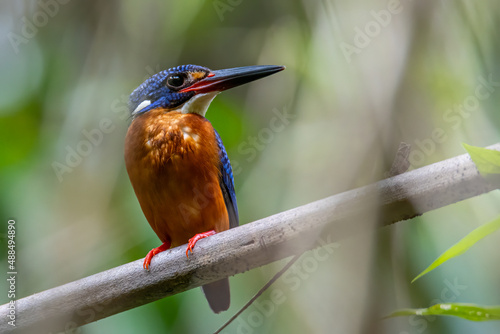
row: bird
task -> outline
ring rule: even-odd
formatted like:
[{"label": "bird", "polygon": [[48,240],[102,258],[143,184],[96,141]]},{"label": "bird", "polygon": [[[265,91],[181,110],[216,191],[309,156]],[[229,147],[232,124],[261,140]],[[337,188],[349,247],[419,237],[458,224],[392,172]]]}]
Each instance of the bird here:
[{"label": "bird", "polygon": [[[129,178],[143,213],[162,244],[148,252],[143,263],[144,269],[149,270],[153,258],[156,254],[187,243],[186,256],[193,252],[197,241],[239,225],[239,220],[232,168],[227,153],[220,136],[205,115],[211,102],[220,92],[270,75],[285,70],[285,66],[267,65],[257,65],[215,70],[197,65],[182,65],[159,72],[147,79],[130,94],[129,103],[132,120],[125,138],[125,164]],[[226,311],[230,304],[229,280],[224,279],[201,286],[211,309],[215,313]]]}]

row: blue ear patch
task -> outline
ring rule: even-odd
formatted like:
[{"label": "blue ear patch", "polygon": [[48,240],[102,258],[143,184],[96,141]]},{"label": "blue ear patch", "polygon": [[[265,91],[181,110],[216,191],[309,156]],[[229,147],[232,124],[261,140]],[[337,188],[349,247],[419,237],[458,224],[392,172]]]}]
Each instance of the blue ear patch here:
[{"label": "blue ear patch", "polygon": [[[135,90],[131,93],[129,101],[129,107],[133,116],[146,112],[155,108],[161,108],[170,109],[178,107],[190,99],[196,93],[192,92],[186,92],[182,93],[178,92],[174,92],[170,90],[164,85],[162,80],[166,80],[166,75],[160,75],[164,73],[161,72],[150,78]],[[144,108],[137,108],[146,101],[150,101],[149,105],[144,106]]]}]

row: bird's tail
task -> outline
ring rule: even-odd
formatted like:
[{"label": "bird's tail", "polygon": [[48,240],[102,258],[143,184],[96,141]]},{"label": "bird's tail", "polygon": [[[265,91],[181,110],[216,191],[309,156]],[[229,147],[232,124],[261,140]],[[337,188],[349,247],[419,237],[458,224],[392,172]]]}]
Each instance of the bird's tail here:
[{"label": "bird's tail", "polygon": [[230,295],[229,282],[228,278],[227,278],[205,285],[201,287],[210,306],[210,307],[214,313],[219,313],[228,309],[230,305]]}]

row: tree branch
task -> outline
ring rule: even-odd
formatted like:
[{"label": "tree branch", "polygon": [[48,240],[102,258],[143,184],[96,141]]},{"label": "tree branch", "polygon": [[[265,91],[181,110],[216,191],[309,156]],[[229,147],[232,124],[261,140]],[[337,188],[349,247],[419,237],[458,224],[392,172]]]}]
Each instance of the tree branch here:
[{"label": "tree branch", "polygon": [[[385,225],[411,218],[429,211],[500,188],[500,178],[482,178],[468,155],[463,155],[383,180],[374,184],[345,192],[226,231],[197,242],[194,254],[187,259],[184,247],[178,247],[155,256],[149,273],[142,268],[142,259],[60,286],[38,293],[16,301],[16,328],[8,324],[9,304],[0,306],[0,332],[6,333],[32,330],[37,333],[68,330],[210,282],[246,271],[315,247],[319,235],[329,232],[335,240],[373,226],[374,219]],[[500,150],[500,143],[488,148]]]}]

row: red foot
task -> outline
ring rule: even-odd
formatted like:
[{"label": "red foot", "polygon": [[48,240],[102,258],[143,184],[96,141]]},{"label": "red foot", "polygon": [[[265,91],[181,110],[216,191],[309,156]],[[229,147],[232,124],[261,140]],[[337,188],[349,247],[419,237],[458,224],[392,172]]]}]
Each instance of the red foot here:
[{"label": "red foot", "polygon": [[170,248],[171,244],[168,240],[167,242],[165,242],[160,246],[156,248],[154,248],[150,251],[148,253],[144,260],[143,267],[144,269],[149,270],[149,266],[153,257],[157,254],[164,251],[168,250]]},{"label": "red foot", "polygon": [[193,249],[197,241],[199,241],[199,240],[215,234],[217,233],[213,230],[210,231],[206,232],[197,234],[193,237],[189,239],[188,245],[186,251],[186,256],[189,257],[189,252],[190,250],[192,254],[193,253]]}]

